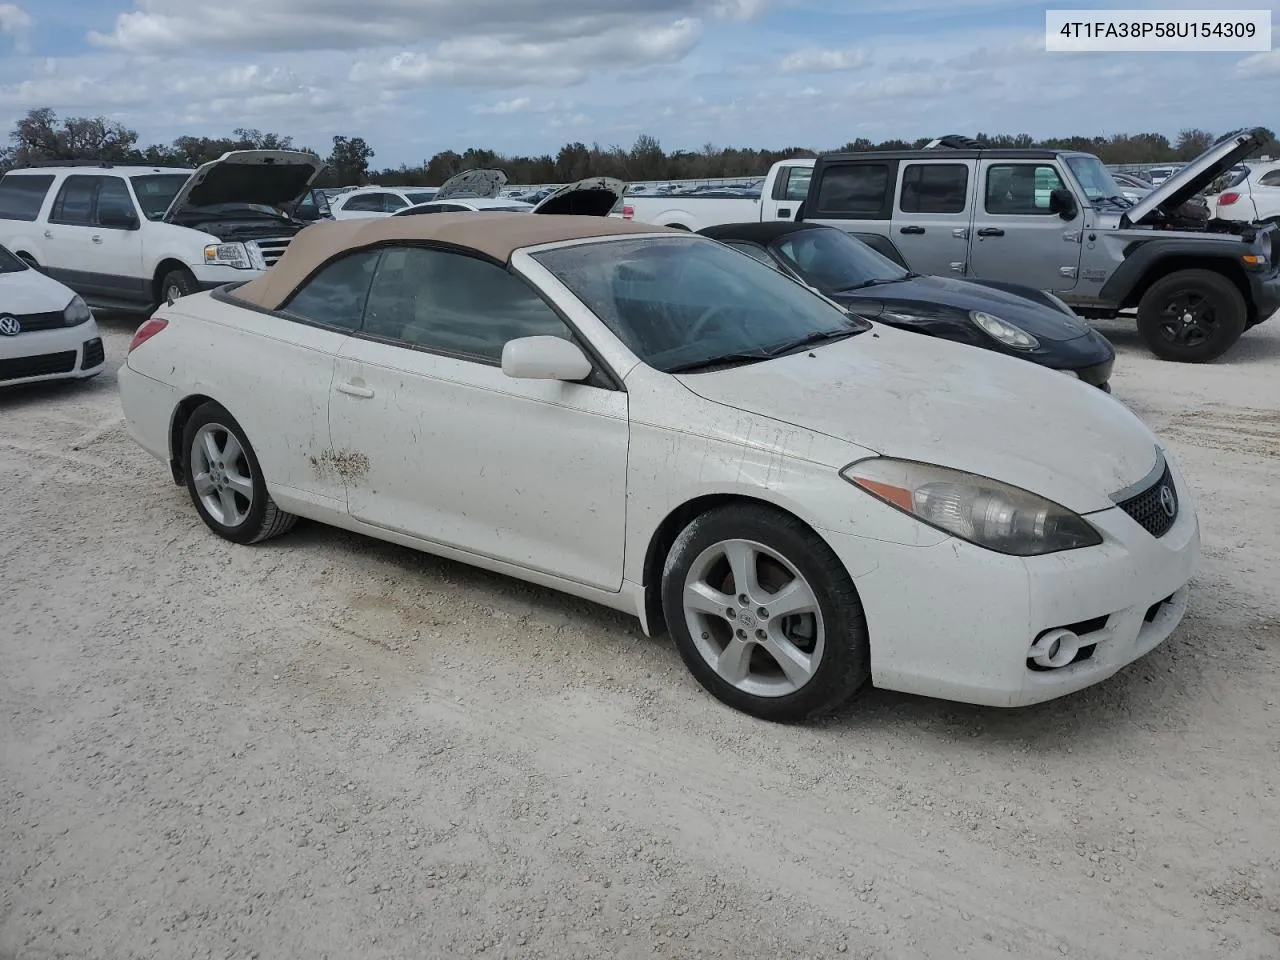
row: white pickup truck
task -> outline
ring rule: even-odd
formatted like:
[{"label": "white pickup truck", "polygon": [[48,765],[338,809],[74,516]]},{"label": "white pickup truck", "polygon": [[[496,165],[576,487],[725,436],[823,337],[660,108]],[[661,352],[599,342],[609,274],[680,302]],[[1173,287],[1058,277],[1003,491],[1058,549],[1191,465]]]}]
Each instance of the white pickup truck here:
[{"label": "white pickup truck", "polygon": [[779,161],[772,165],[757,195],[745,191],[705,189],[694,192],[657,195],[633,194],[623,197],[615,205],[609,216],[695,232],[712,225],[758,221],[791,220],[806,197],[815,160],[802,158]]}]

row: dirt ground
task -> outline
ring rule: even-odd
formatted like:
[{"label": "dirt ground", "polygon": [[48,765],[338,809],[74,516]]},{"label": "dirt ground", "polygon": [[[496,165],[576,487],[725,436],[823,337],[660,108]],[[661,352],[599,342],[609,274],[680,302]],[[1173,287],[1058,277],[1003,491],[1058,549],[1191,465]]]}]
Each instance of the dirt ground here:
[{"label": "dirt ground", "polygon": [[[0,398],[0,958],[260,958],[802,958],[1277,958],[1280,954],[1280,502],[1280,316],[1248,333],[1227,360],[1202,368],[1156,362],[1124,322],[1101,327],[1119,347],[1114,389],[1172,445],[1199,496],[1206,555],[1187,620],[1169,642],[1110,681],[1064,700],[1009,713],[869,690],[837,719],[810,727],[772,727],[722,708],[689,678],[668,640],[649,641],[629,619],[558,594],[310,523],[261,548],[220,542],[200,523],[185,493],[125,435],[112,372],[87,385],[23,390]],[[105,317],[109,361],[119,363],[135,322]]]}]

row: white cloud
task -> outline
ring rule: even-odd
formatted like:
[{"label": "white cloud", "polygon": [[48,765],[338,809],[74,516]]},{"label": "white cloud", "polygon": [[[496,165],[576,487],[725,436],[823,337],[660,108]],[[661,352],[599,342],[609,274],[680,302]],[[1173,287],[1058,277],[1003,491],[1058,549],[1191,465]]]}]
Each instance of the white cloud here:
[{"label": "white cloud", "polygon": [[673,63],[684,57],[696,44],[702,28],[699,19],[684,18],[668,24],[625,30],[611,30],[589,37],[541,41],[516,41],[497,36],[480,36],[444,41],[431,53],[407,51],[377,61],[357,61],[348,74],[353,83],[404,88],[437,85],[488,87],[531,85],[550,87],[576,85],[585,82],[591,69],[605,70],[661,63]]},{"label": "white cloud", "polygon": [[1240,76],[1249,77],[1259,77],[1280,75],[1280,50],[1274,50],[1267,52],[1260,52],[1240,60],[1236,66],[1236,71]]},{"label": "white cloud", "polygon": [[28,34],[34,24],[32,17],[22,8],[12,3],[0,3],[0,36],[8,36],[11,40],[16,53],[23,54],[28,51]]},{"label": "white cloud", "polygon": [[782,73],[828,72],[856,70],[870,62],[870,57],[863,49],[824,49],[811,47],[797,50],[785,56],[778,65]]},{"label": "white cloud", "polygon": [[534,103],[530,97],[519,97],[510,100],[500,101],[491,105],[480,104],[473,106],[473,112],[478,114],[499,115],[512,114],[529,111]]}]

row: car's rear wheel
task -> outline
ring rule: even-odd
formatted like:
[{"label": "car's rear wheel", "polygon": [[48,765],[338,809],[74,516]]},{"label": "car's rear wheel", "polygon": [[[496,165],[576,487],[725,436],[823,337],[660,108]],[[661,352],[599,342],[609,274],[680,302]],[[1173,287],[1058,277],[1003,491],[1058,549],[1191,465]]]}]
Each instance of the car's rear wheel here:
[{"label": "car's rear wheel", "polygon": [[828,545],[796,518],[763,505],[737,504],[714,509],[692,521],[677,538],[668,555],[662,577],[663,610],[667,625],[689,670],[708,691],[732,707],[769,721],[794,721],[834,709],[854,694],[869,677],[869,641],[864,613],[855,588],[844,567]]},{"label": "car's rear wheel", "polygon": [[187,488],[198,513],[213,531],[228,540],[243,544],[255,543],[280,535],[295,525],[297,518],[279,508],[269,495],[259,462],[243,430],[231,415],[218,404],[210,402],[202,405],[193,412],[183,431],[183,467]]},{"label": "car's rear wheel", "polygon": [[160,287],[162,303],[167,303],[198,292],[199,287],[194,275],[187,269],[175,269],[168,272],[163,276]]},{"label": "car's rear wheel", "polygon": [[1174,272],[1156,281],[1144,294],[1138,306],[1137,322],[1139,331],[1152,353],[1164,360],[1194,363],[1211,362],[1224,354],[1239,338],[1246,328],[1248,311],[1244,298],[1234,284],[1223,275],[1209,270],[1190,269]]}]

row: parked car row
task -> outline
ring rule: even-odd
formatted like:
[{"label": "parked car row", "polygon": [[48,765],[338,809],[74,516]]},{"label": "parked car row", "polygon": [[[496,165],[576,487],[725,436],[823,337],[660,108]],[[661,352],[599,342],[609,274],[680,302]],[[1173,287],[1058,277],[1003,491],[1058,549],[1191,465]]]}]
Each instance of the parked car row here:
[{"label": "parked car row", "polygon": [[[758,717],[786,722],[833,710],[866,684],[973,703],[1012,707],[1052,699],[1103,680],[1165,640],[1183,617],[1201,546],[1195,503],[1176,462],[1134,413],[1096,387],[1003,352],[916,333],[902,318],[922,303],[951,305],[953,326],[1017,340],[1017,333],[966,308],[995,301],[1010,311],[1031,309],[997,284],[913,277],[835,228],[812,224],[750,224],[717,238],[604,216],[451,211],[318,223],[299,233],[265,274],[161,305],[136,331],[118,378],[129,434],[161,462],[214,534],[243,545],[277,537],[305,517],[561,590],[637,616],[646,634],[670,633],[691,673],[715,698]],[[1068,310],[1046,295],[1033,322],[1076,324]]]}]

